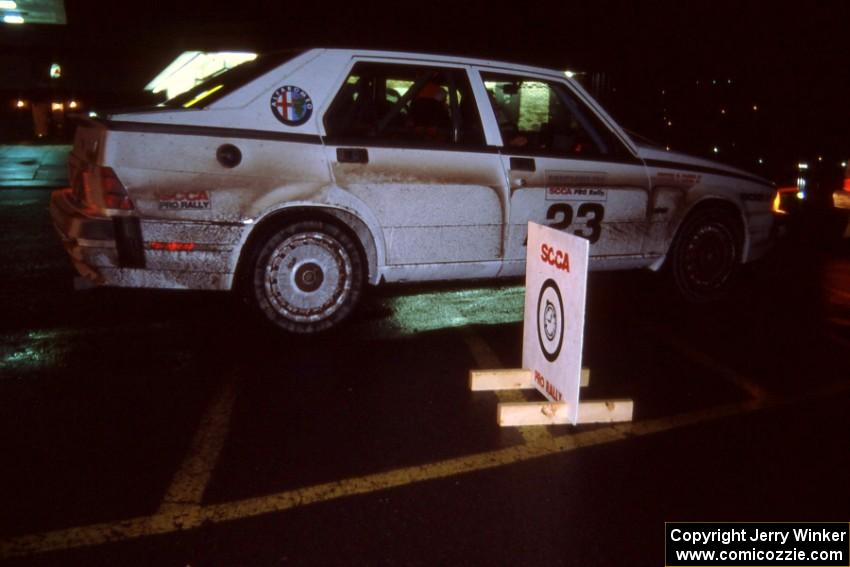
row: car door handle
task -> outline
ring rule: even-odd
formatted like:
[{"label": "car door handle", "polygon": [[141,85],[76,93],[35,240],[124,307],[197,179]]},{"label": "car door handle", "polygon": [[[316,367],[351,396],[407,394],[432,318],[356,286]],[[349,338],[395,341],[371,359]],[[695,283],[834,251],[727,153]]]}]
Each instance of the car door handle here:
[{"label": "car door handle", "polygon": [[341,163],[368,163],[368,151],[364,148],[337,148],[337,160]]},{"label": "car door handle", "polygon": [[536,171],[535,160],[531,158],[524,158],[510,157],[510,169],[513,171],[528,171],[532,172]]}]

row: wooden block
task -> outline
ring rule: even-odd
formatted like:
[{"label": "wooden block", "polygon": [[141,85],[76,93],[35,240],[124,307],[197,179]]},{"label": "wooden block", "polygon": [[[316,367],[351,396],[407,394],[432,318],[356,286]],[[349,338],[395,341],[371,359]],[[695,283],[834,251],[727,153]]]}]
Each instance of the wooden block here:
[{"label": "wooden block", "polygon": [[515,403],[498,403],[497,421],[500,426],[551,425],[558,424],[568,424],[568,404],[555,402],[519,402]]},{"label": "wooden block", "polygon": [[492,391],[499,390],[534,389],[532,371],[524,369],[498,369],[496,370],[470,370],[470,389],[473,391]]},{"label": "wooden block", "polygon": [[[498,404],[497,421],[500,426],[517,426],[569,424],[568,415],[568,403],[546,402],[532,402],[502,403]],[[626,399],[617,400],[600,400],[579,402],[578,423],[581,424],[632,421],[634,401]]]},{"label": "wooden block", "polygon": [[632,400],[626,399],[617,399],[613,400],[597,400],[580,402],[578,414],[578,423],[582,424],[593,423],[618,422],[632,421],[634,404]]},{"label": "wooden block", "polygon": [[[534,389],[533,374],[530,370],[524,369],[494,369],[492,370],[470,370],[470,390],[475,391],[489,391],[519,389]],[[580,387],[588,387],[590,378],[590,369],[586,368],[582,368],[580,378]]]}]

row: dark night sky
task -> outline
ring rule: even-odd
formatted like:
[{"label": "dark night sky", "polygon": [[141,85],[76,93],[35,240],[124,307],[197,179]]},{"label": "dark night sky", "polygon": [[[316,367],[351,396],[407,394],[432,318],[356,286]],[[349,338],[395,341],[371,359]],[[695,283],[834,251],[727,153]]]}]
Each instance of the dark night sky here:
[{"label": "dark night sky", "polygon": [[848,65],[849,2],[665,2],[555,2],[507,3],[466,1],[325,2],[319,1],[258,2],[236,1],[126,3],[101,0],[66,0],[68,25],[24,34],[27,30],[3,30],[6,45],[19,50],[42,49],[81,61],[76,77],[89,85],[110,81],[121,91],[138,89],[183,49],[248,48],[258,50],[305,46],[354,46],[432,51],[507,59],[534,64],[607,73],[623,95],[612,110],[626,121],[641,124],[641,108],[650,105],[662,87],[685,93],[679,86],[692,84],[696,79],[735,78],[739,96],[757,101],[771,116],[770,138],[798,153],[831,151],[850,154],[850,69]]}]

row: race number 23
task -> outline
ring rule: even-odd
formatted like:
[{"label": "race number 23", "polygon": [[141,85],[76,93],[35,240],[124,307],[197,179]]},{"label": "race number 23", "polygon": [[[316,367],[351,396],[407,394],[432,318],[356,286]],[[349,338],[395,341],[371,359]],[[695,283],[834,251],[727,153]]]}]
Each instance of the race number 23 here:
[{"label": "race number 23", "polygon": [[[601,224],[604,218],[604,208],[601,204],[595,203],[583,203],[578,207],[576,217],[579,219],[585,220],[586,228],[577,229],[572,232],[577,236],[586,238],[591,244],[597,242],[601,233]],[[549,207],[546,214],[547,221],[555,221],[548,224],[549,227],[559,230],[565,230],[569,228],[574,219],[574,213],[573,208],[570,204],[564,203],[557,203]]]}]

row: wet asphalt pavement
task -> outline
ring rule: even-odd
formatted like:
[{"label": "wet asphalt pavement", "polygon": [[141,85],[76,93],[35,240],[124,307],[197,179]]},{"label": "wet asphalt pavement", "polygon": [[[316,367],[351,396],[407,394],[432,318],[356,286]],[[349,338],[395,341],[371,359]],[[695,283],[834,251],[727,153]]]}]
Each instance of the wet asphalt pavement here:
[{"label": "wet asphalt pavement", "polygon": [[310,339],[275,336],[246,316],[238,300],[226,294],[97,289],[74,292],[72,269],[48,221],[46,189],[0,188],[0,369],[0,561],[32,565],[459,565],[663,565],[664,521],[849,521],[850,513],[850,246],[798,232],[779,244],[769,257],[744,271],[732,296],[718,305],[692,306],[673,301],[657,276],[649,273],[598,273],[590,275],[584,362],[593,374],[583,398],[632,398],[636,404],[632,424],[505,429],[496,426],[496,394],[469,392],[470,368],[519,366],[523,288],[516,284],[403,286],[373,289],[351,323],[336,333]]}]

